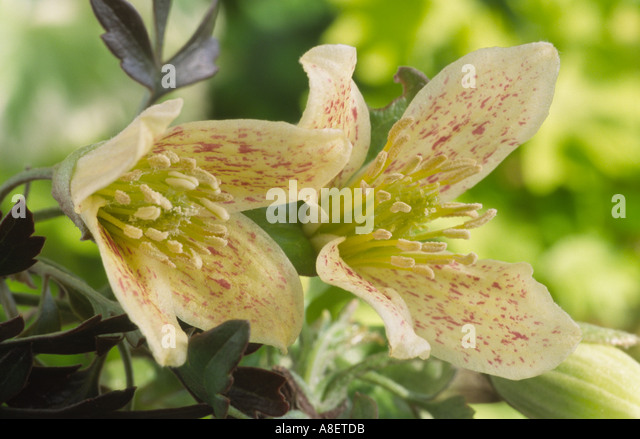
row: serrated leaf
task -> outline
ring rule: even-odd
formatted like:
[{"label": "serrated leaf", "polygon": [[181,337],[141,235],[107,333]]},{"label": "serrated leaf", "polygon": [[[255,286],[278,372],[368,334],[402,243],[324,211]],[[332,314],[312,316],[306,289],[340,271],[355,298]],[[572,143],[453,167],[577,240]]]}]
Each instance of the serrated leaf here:
[{"label": "serrated leaf", "polygon": [[224,323],[213,329],[190,337],[186,364],[173,370],[196,398],[212,406],[216,417],[226,417],[229,402],[227,398],[220,395],[229,389],[232,383],[231,375],[239,362],[248,344],[249,336],[249,325],[248,321],[233,320]]},{"label": "serrated leaf", "polygon": [[133,79],[153,91],[156,81],[157,69],[148,33],[140,16],[134,7],[128,2],[124,0],[91,0],[91,5],[95,14],[102,26],[107,31],[101,37],[109,49],[121,62],[122,69]]},{"label": "serrated leaf", "polygon": [[233,386],[225,393],[233,406],[252,417],[256,417],[260,414],[272,417],[280,417],[287,413],[289,406],[282,392],[286,379],[280,374],[259,368],[249,367],[238,367],[233,374]]},{"label": "serrated leaf", "polygon": [[[267,221],[266,208],[262,208],[242,212],[264,230],[280,247],[291,262],[298,273],[303,276],[316,276],[316,259],[317,255],[310,242],[302,229],[302,225],[298,223],[278,223],[272,224]],[[286,209],[296,208],[300,204],[290,203]]]},{"label": "serrated leaf", "polygon": [[21,391],[25,386],[31,370],[33,362],[33,354],[29,345],[24,345],[8,351],[4,354],[0,354],[0,404],[8,400]]},{"label": "serrated leaf", "polygon": [[[102,320],[102,316],[98,315],[80,324],[75,328],[65,331],[51,334],[34,336],[8,340],[0,344],[0,354],[20,346],[30,346],[35,354],[39,353],[58,354],[74,354],[99,351],[104,345],[97,337],[107,334],[115,334],[130,331],[137,329],[135,325],[131,323],[126,315],[122,315]],[[109,343],[113,343],[112,339]]]},{"label": "serrated leaf", "polygon": [[0,223],[0,277],[6,276],[24,271],[36,263],[35,257],[40,253],[45,242],[45,238],[40,236],[32,236],[35,231],[33,217],[32,213],[25,206],[25,218],[18,216],[16,219],[10,212],[4,217]]},{"label": "serrated leaf", "polygon": [[4,322],[0,322],[0,343],[6,340],[14,337],[20,334],[24,329],[25,324],[22,316],[18,316],[14,318]]},{"label": "serrated leaf", "polygon": [[32,419],[36,418],[41,419],[70,418],[109,418],[119,415],[116,411],[122,408],[130,401],[134,394],[136,388],[128,388],[123,390],[112,391],[89,399],[84,400],[76,404],[60,409],[29,409],[0,407],[0,418],[19,419]]},{"label": "serrated leaf", "polygon": [[383,108],[377,109],[370,109],[371,131],[371,139],[370,148],[367,155],[366,162],[373,160],[383,148],[387,140],[387,136],[394,123],[401,118],[408,106],[415,96],[429,81],[427,77],[421,72],[411,67],[400,67],[394,77],[394,81],[401,84],[403,89],[402,95]]},{"label": "serrated leaf", "polygon": [[105,360],[105,356],[96,356],[91,364],[87,368],[80,370],[53,368],[44,367],[34,368],[23,391],[8,402],[8,406],[26,408],[61,409],[97,397],[100,393],[99,384],[101,370]]},{"label": "serrated leaf", "polygon": [[[192,84],[212,76],[217,72],[218,68],[214,63],[219,54],[219,44],[217,40],[211,36],[214,28],[218,10],[218,1],[213,1],[199,26],[187,43],[167,62],[176,68],[176,86],[181,87]],[[171,90],[163,90],[166,92]]]}]

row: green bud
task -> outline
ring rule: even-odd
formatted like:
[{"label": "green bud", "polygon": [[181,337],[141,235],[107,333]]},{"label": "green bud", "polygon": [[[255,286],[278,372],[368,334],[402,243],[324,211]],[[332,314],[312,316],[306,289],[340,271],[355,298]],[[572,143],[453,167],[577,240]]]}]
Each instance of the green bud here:
[{"label": "green bud", "polygon": [[529,418],[560,418],[573,419],[596,418],[605,419],[640,418],[640,364],[631,357],[619,349],[608,345],[581,343],[569,357],[555,369],[536,377],[519,381],[513,381],[496,377],[490,377],[497,392],[511,405]]}]

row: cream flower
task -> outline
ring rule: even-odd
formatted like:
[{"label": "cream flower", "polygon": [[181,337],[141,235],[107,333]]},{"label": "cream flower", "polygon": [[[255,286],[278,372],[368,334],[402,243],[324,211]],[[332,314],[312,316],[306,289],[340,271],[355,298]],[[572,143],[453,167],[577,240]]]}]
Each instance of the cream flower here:
[{"label": "cream flower", "polygon": [[[549,43],[536,43],[510,48],[492,48],[476,51],[447,66],[418,93],[389,133],[386,146],[371,163],[362,168],[369,146],[371,129],[366,105],[351,77],[356,63],[355,49],[345,46],[319,46],[306,53],[300,60],[310,77],[311,92],[300,127],[343,129],[353,145],[352,158],[334,181],[334,185],[375,190],[374,227],[370,234],[356,234],[356,224],[317,224],[307,229],[319,252],[316,271],[323,281],[350,291],[371,305],[383,319],[393,358],[428,358],[430,354],[465,368],[512,379],[528,378],[553,368],[574,350],[581,337],[578,326],[554,303],[546,287],[534,280],[530,264],[477,259],[476,254],[458,254],[447,251],[447,239],[469,239],[471,230],[489,221],[497,213],[493,208],[478,214],[483,205],[454,202],[455,198],[484,178],[514,149],[534,135],[546,117],[553,95],[560,62],[555,48]],[[476,71],[470,82],[470,66]]]},{"label": "cream flower", "polygon": [[338,173],[349,157],[351,146],[340,130],[311,130],[284,123],[248,120],[194,122],[167,128],[180,112],[182,100],[171,100],[147,109],[119,134],[107,142],[75,153],[59,166],[54,177],[54,195],[76,223],[86,229],[96,242],[113,292],[130,318],[142,331],[157,362],[162,365],[178,366],[185,362],[188,341],[176,318],[205,331],[229,319],[245,319],[251,323],[251,341],[273,345],[284,350],[297,338],[303,320],[303,296],[299,278],[294,268],[275,242],[260,228],[239,212],[269,205],[265,195],[268,189],[281,186],[294,177],[314,188],[324,185]]}]

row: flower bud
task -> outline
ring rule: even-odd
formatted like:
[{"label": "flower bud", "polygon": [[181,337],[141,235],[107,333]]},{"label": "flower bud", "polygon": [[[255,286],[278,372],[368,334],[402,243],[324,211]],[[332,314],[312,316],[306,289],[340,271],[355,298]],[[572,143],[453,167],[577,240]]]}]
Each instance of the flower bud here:
[{"label": "flower bud", "polygon": [[511,405],[525,415],[531,418],[640,418],[640,364],[621,350],[612,346],[595,344],[581,343],[569,357],[555,369],[536,377],[519,381],[512,381],[491,376],[491,381],[499,394]]}]

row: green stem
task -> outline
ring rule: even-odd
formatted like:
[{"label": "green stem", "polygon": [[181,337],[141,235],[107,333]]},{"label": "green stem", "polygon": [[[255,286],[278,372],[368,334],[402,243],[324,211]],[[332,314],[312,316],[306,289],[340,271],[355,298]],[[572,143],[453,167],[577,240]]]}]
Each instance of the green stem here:
[{"label": "green stem", "polygon": [[228,411],[227,416],[231,416],[237,419],[253,419],[234,407],[230,405],[228,409]]},{"label": "green stem", "polygon": [[374,371],[370,371],[363,375],[361,379],[380,386],[384,388],[398,396],[403,399],[410,399],[413,395],[411,391],[402,386],[396,382]]},{"label": "green stem", "polygon": [[[14,298],[17,305],[34,307],[39,305],[40,301],[39,296],[33,294],[27,293],[23,293],[15,292],[11,294]],[[63,311],[67,311],[72,312],[71,307],[67,301],[58,299],[54,299],[57,308]]]},{"label": "green stem", "polygon": [[0,302],[5,312],[6,318],[11,319],[17,317],[19,314],[17,310],[16,304],[11,292],[7,286],[4,280],[0,280]]},{"label": "green stem", "polygon": [[45,168],[37,168],[26,170],[10,178],[1,185],[0,186],[0,202],[15,188],[23,184],[36,180],[48,180],[52,179],[54,167],[47,167]]},{"label": "green stem", "polygon": [[[106,298],[81,279],[72,274],[61,269],[48,262],[40,260],[28,270],[41,276],[49,276],[64,285],[82,294],[95,304],[99,305],[103,310],[109,312],[114,315],[118,315],[124,313],[118,304]],[[109,314],[102,316],[106,318]],[[94,311],[98,312],[94,307]]]},{"label": "green stem", "polygon": [[65,215],[63,211],[58,207],[50,207],[52,208],[47,208],[33,212],[33,217],[35,222],[42,221]]},{"label": "green stem", "polygon": [[[133,370],[132,359],[130,351],[128,346],[126,340],[122,340],[117,346],[121,356],[125,373],[126,383],[126,387],[129,388],[134,387],[134,375]],[[125,410],[129,411],[133,410],[134,399],[132,398],[125,407]]]}]

